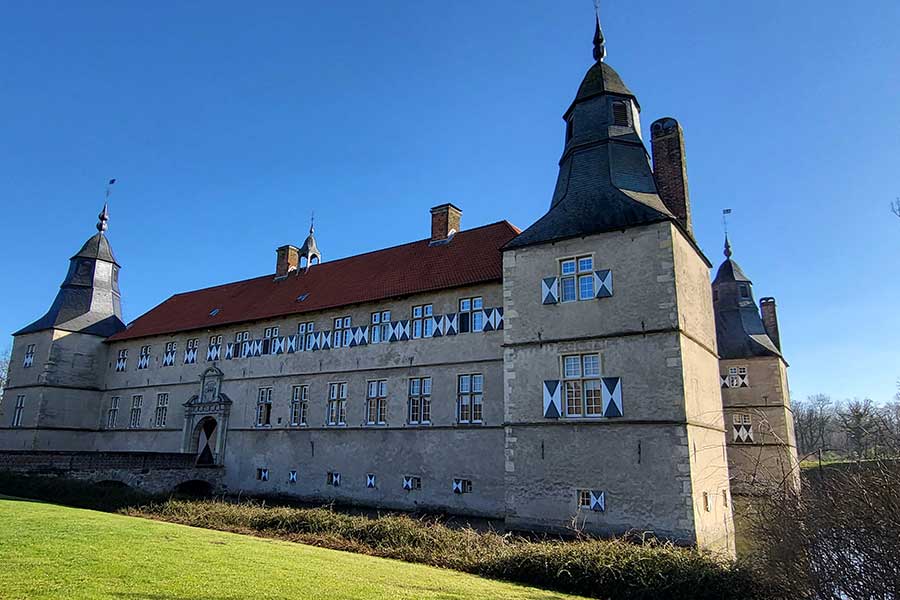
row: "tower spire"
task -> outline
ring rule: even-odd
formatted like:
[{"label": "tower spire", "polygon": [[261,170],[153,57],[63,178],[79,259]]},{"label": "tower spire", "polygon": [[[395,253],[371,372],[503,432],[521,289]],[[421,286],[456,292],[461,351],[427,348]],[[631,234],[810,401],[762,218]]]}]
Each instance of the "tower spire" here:
[{"label": "tower spire", "polygon": [[593,56],[596,62],[602,62],[606,56],[605,39],[602,30],[599,13],[599,0],[595,0],[595,9],[596,23],[593,44]]},{"label": "tower spire", "polygon": [[104,202],[103,208],[101,212],[98,216],[98,222],[96,225],[97,230],[102,234],[108,229],[108,202]]},{"label": "tower spire", "polygon": [[730,258],[732,255],[732,250],[730,242],[728,236],[727,232],[725,235],[724,252],[724,254],[726,258]]}]

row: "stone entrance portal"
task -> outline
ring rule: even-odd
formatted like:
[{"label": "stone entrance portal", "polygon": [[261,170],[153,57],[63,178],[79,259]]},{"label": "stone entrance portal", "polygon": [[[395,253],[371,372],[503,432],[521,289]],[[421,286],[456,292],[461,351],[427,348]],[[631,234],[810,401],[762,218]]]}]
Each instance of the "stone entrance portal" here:
[{"label": "stone entrance portal", "polygon": [[204,371],[201,377],[200,394],[193,396],[185,405],[185,421],[183,431],[182,451],[196,455],[196,465],[201,466],[221,466],[224,462],[224,455],[229,413],[232,402],[220,391],[223,374],[217,367],[213,366]]}]

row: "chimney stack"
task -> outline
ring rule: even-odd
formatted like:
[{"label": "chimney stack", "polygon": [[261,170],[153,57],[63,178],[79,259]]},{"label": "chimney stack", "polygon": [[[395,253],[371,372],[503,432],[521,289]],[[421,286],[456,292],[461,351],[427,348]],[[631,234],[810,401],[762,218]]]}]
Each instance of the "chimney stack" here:
[{"label": "chimney stack", "polygon": [[299,267],[300,258],[299,249],[291,244],[279,247],[276,251],[277,257],[275,278],[279,278],[286,277],[291,271],[295,271]]},{"label": "chimney stack", "polygon": [[450,203],[446,203],[429,209],[432,217],[431,226],[431,244],[448,240],[452,235],[460,230],[461,216],[462,210]]},{"label": "chimney stack", "polygon": [[658,193],[664,204],[677,219],[688,233],[693,236],[683,131],[680,125],[675,119],[666,117],[655,121],[651,126],[651,137],[654,177]]},{"label": "chimney stack", "polygon": [[774,297],[765,297],[760,299],[760,308],[763,322],[766,332],[777,348],[781,350],[780,338],[777,315],[776,302]]}]

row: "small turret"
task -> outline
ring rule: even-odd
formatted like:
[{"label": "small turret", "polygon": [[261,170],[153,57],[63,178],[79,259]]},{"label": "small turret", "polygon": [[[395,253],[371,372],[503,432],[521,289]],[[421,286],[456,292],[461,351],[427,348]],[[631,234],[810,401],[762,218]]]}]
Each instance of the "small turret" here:
[{"label": "small turret", "polygon": [[308,268],[315,264],[322,262],[322,257],[317,245],[314,234],[314,225],[311,223],[309,234],[301,247],[299,251],[301,268]]},{"label": "small turret", "polygon": [[110,336],[125,328],[122,318],[120,294],[118,280],[120,267],[115,258],[106,235],[109,218],[108,206],[106,202],[98,216],[97,233],[87,240],[76,254],[71,257],[68,272],[52,305],[44,316],[13,335],[18,335],[50,329],[57,329],[106,337]]}]

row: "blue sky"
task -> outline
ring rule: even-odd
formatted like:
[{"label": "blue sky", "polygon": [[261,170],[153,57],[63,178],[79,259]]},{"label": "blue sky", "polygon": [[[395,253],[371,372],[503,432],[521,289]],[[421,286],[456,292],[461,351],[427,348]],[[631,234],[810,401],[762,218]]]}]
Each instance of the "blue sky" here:
[{"label": "blue sky", "polygon": [[[430,207],[449,200],[464,209],[463,228],[506,219],[524,228],[547,210],[565,133],[561,118],[591,60],[592,1],[314,3],[310,2],[31,2],[5,3],[0,24],[0,196],[4,226],[4,293],[0,295],[0,331],[11,332],[44,314],[65,274],[68,258],[93,231],[106,179],[116,176],[109,235],[122,269],[125,320],[133,319],[173,293],[272,272],[277,245],[302,242],[313,210],[320,247],[330,260],[427,236]],[[817,393],[888,400],[896,390],[900,328],[898,266],[900,222],[887,208],[900,193],[900,37],[900,2],[871,0],[863,11],[836,1],[751,2],[632,0],[602,3],[609,61],[640,99],[644,127],[663,115],[678,118],[685,130],[695,230],[702,248],[717,265],[722,257],[721,208],[733,208],[730,230],[736,258],[754,281],[755,296],[776,295],[794,397]]]}]

